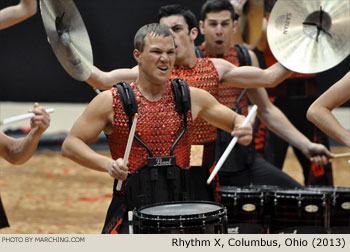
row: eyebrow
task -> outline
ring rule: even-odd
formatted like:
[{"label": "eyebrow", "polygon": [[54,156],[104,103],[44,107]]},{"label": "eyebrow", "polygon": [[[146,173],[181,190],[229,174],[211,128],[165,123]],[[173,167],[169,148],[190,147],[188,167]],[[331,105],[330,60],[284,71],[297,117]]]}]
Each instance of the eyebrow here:
[{"label": "eyebrow", "polygon": [[179,27],[184,27],[184,25],[180,24],[176,24],[170,27],[172,29]]},{"label": "eyebrow", "polygon": [[[163,50],[163,49],[156,45],[152,46],[151,45],[149,50]],[[175,50],[176,49],[176,45],[173,46],[175,47],[172,47],[166,50],[167,51],[171,50]]]},{"label": "eyebrow", "polygon": [[208,21],[213,22],[226,22],[230,21],[230,18],[221,20],[213,19],[214,18],[209,18]]}]

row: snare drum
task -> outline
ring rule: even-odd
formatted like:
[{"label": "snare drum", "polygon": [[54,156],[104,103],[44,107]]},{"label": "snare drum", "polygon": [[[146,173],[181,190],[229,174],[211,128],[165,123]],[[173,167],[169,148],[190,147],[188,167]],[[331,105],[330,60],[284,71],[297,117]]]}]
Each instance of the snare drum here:
[{"label": "snare drum", "polygon": [[350,233],[350,188],[344,187],[316,187],[306,187],[310,190],[327,193],[329,198],[329,228],[331,233]]},{"label": "snare drum", "polygon": [[268,209],[268,194],[269,190],[262,190],[259,186],[251,187],[242,187],[244,188],[229,186],[221,186],[219,192],[221,199],[221,203],[225,206],[227,210],[228,222],[228,233],[243,234],[256,234],[267,233],[268,227],[268,222],[266,213]]},{"label": "snare drum", "polygon": [[328,233],[327,226],[328,219],[327,212],[327,200],[328,198],[326,193],[304,189],[298,189],[294,190],[276,190],[273,197],[273,207],[271,213],[271,222],[270,229],[271,233],[299,233],[303,234],[314,233]]},{"label": "snare drum", "polygon": [[175,233],[176,234],[198,234],[202,233],[211,234],[216,234],[227,233],[227,215],[226,210],[220,203],[201,201],[187,201],[183,202],[176,202],[155,204],[141,207],[134,211],[134,233],[151,234],[158,233],[171,234]]}]

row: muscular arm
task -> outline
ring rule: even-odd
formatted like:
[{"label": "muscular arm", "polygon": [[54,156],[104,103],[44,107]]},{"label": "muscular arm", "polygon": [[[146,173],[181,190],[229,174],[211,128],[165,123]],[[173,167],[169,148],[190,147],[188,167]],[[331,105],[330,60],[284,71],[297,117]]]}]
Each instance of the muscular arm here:
[{"label": "muscular arm", "polygon": [[308,110],[307,115],[307,119],[313,123],[324,132],[331,137],[341,143],[350,148],[350,130],[346,130],[338,121],[331,112],[333,109],[338,107],[350,99],[350,71],[347,74],[332,86],[325,92],[312,104]]},{"label": "muscular arm", "polygon": [[129,82],[136,80],[138,73],[138,66],[136,66],[130,69],[131,68],[116,69],[109,72],[105,72],[101,70],[94,66],[92,72],[90,76],[86,81],[89,85],[98,89],[104,90],[108,90],[109,89],[115,84],[122,81]]},{"label": "muscular arm", "polygon": [[82,165],[95,170],[103,172],[107,172],[114,160],[108,157],[99,154],[90,148],[88,145],[94,139],[104,130],[107,132],[111,129],[111,125],[113,114],[113,101],[111,91],[105,91],[96,96],[87,107],[81,116],[77,119],[62,146],[62,155]]},{"label": "muscular arm", "polygon": [[0,29],[4,29],[11,26],[16,24],[32,16],[36,13],[37,9],[37,1],[35,0],[21,0],[19,4],[12,6],[7,7],[1,10],[0,11]]},{"label": "muscular arm", "polygon": [[248,96],[251,102],[258,106],[258,110],[257,115],[264,123],[268,128],[287,142],[293,146],[299,149],[305,156],[309,158],[316,155],[321,155],[317,161],[326,163],[328,158],[332,158],[334,156],[322,145],[313,143],[299,131],[298,131],[282,112],[273,104],[272,104],[268,98],[266,90],[263,88],[256,89],[252,89],[248,91]]},{"label": "muscular arm", "polygon": [[40,139],[40,137],[43,133],[49,126],[50,122],[50,117],[43,108],[36,108],[31,112],[35,113],[35,117],[31,121],[31,131],[25,137],[21,138],[13,138],[6,135],[0,132],[0,155],[9,162],[17,165],[25,163],[34,153],[36,149]]},{"label": "muscular arm", "polygon": [[237,67],[225,60],[213,58],[211,59],[215,66],[219,74],[220,79],[223,84],[230,85],[235,87],[244,88],[272,87],[276,86],[285,79],[293,72],[285,68],[279,63],[277,63],[268,68],[264,70],[256,67],[248,66]]},{"label": "muscular arm", "polygon": [[197,116],[205,120],[214,126],[222,129],[228,132],[238,136],[238,141],[240,144],[247,145],[251,142],[252,138],[252,129],[250,125],[245,127],[241,127],[245,117],[238,114],[233,111],[227,107],[221,104],[210,94],[204,90],[191,87],[191,106],[193,118],[194,120]]}]

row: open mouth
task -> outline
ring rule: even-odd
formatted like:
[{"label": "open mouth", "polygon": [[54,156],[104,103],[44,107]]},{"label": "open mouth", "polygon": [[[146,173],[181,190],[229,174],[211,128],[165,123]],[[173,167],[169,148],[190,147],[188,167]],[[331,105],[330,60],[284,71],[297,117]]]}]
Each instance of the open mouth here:
[{"label": "open mouth", "polygon": [[219,40],[215,41],[216,45],[220,45],[219,46],[223,45],[223,41],[222,40]]},{"label": "open mouth", "polygon": [[159,70],[163,72],[167,72],[168,68],[169,67],[158,67]]}]

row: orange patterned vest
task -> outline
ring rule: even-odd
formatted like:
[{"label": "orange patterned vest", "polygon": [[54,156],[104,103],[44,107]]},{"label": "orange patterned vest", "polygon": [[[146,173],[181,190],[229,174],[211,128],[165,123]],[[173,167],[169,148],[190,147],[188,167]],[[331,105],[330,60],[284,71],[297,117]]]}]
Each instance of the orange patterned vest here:
[{"label": "orange patterned vest", "polygon": [[[192,68],[188,68],[180,66],[174,66],[170,79],[178,77],[187,82],[190,87],[194,87],[206,90],[218,100],[218,91],[220,84],[219,75],[214,65],[211,60],[207,59],[197,58],[197,64]],[[216,140],[217,134],[216,128],[212,126],[208,123],[202,119],[198,118],[194,121],[193,134],[193,140],[192,144],[203,144],[211,142]]]},{"label": "orange patterned vest", "polygon": [[[243,90],[242,88],[236,88],[231,86],[225,85],[220,85],[219,87],[218,94],[218,98],[219,102],[226,106],[230,108],[234,108],[236,104],[236,101],[239,96]],[[229,53],[222,58],[233,64],[236,66],[239,66],[239,61],[236,50],[232,45],[229,49]],[[242,113],[242,114],[246,116],[248,112],[248,100],[246,95],[241,99],[239,107],[240,106]],[[205,48],[203,43],[199,47],[207,58],[212,57],[210,58],[215,58],[215,56],[210,56],[208,52]]]},{"label": "orange patterned vest", "polygon": [[[138,106],[138,113],[139,115],[135,133],[152,151],[153,157],[164,156],[169,156],[171,147],[183,129],[183,116],[176,111],[175,106],[174,94],[170,83],[168,81],[165,94],[159,101],[150,101],[145,98],[140,91],[135,83],[131,83],[136,99]],[[111,91],[113,96],[113,108],[114,112],[113,119],[113,133],[107,136],[111,154],[113,159],[123,158],[129,134],[128,118],[124,111],[123,105],[117,88],[112,87]],[[190,166],[191,132],[193,123],[191,111],[190,110],[187,115],[187,120],[188,124],[186,133],[181,139],[175,148],[174,153],[178,165],[182,168],[188,169]],[[134,139],[130,153],[128,165],[129,170],[132,174],[141,167],[147,164],[147,159],[149,155],[146,149]]]}]

